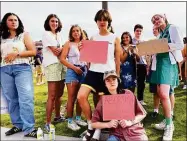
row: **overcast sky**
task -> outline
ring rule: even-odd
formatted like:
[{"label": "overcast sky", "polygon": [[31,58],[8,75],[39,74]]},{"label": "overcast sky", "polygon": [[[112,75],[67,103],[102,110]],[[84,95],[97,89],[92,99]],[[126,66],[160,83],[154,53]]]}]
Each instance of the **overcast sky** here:
[{"label": "overcast sky", "polygon": [[[101,9],[101,2],[1,2],[1,19],[5,13],[10,12],[16,13],[20,18],[25,26],[25,30],[29,32],[34,40],[40,40],[44,29],[43,25],[45,20],[49,14],[53,13],[58,15],[62,22],[63,28],[61,33],[64,39],[67,40],[69,31],[71,25],[75,24],[79,24],[82,28],[86,30],[89,36],[89,37],[97,32],[98,30],[96,23],[94,21],[94,17],[97,11]],[[183,33],[183,36],[186,36],[186,2],[108,2],[108,7],[113,19],[112,23],[115,33],[120,37],[123,31],[129,31],[133,37],[133,28],[135,24],[142,24],[144,28],[143,39],[147,40],[148,39],[153,38],[152,32],[152,28],[151,17],[156,13],[165,13],[168,19],[169,23],[177,25]]]}]

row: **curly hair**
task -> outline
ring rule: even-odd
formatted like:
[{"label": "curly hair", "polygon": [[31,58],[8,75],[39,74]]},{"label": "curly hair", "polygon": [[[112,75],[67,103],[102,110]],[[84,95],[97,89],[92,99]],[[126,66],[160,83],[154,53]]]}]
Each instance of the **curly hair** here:
[{"label": "curly hair", "polygon": [[24,32],[24,27],[22,22],[18,16],[14,13],[6,13],[3,18],[0,24],[0,37],[3,39],[7,39],[10,35],[9,29],[6,22],[7,22],[8,17],[11,16],[16,16],[18,20],[18,28],[16,30],[16,36],[18,36],[22,33]]},{"label": "curly hair", "polygon": [[48,16],[44,23],[44,29],[47,31],[51,31],[51,28],[49,24],[50,19],[53,18],[53,17],[58,19],[58,28],[56,29],[56,33],[61,31],[62,27],[62,24],[60,20],[56,14],[52,14],[48,15]]}]

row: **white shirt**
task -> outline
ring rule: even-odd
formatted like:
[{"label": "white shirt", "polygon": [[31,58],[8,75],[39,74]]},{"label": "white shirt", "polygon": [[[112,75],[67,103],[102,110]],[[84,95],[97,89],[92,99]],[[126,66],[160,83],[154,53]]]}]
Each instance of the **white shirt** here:
[{"label": "white shirt", "polygon": [[[56,36],[50,31],[45,31],[42,37],[43,49],[43,63],[44,67],[48,67],[47,66],[55,63],[59,63],[59,61],[57,57],[58,56],[55,56],[49,48],[49,46],[58,46],[62,47],[63,43],[62,38],[59,32],[58,32]],[[57,35],[57,40],[56,38]]]},{"label": "white shirt", "polygon": [[[176,60],[178,62],[181,62],[183,59],[181,50],[184,48],[183,37],[181,31],[178,29],[179,28],[173,25],[170,25],[169,30],[170,37],[171,41],[171,43],[168,43],[169,48],[170,48],[169,56],[171,63],[172,64],[176,64]],[[156,70],[156,53],[153,57],[152,67],[151,68],[152,70]]]},{"label": "white shirt", "polygon": [[116,70],[115,58],[114,54],[115,50],[115,40],[117,36],[115,34],[111,33],[110,34],[106,36],[102,36],[99,34],[96,35],[92,37],[94,41],[107,41],[109,42],[108,47],[107,61],[106,64],[100,64],[92,63],[90,64],[90,68],[89,70],[96,72],[98,72],[103,73],[107,71]]}]

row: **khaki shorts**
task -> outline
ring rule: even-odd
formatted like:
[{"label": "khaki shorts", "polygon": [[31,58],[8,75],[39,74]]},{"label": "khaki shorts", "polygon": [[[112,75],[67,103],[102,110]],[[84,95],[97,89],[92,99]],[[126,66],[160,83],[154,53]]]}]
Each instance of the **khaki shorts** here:
[{"label": "khaki shorts", "polygon": [[42,74],[42,66],[40,65],[36,65],[36,72],[38,75]]},{"label": "khaki shorts", "polygon": [[45,69],[45,76],[47,81],[60,81],[65,79],[66,69],[61,63],[54,63],[56,64],[52,64],[46,67],[45,67],[44,71]]}]

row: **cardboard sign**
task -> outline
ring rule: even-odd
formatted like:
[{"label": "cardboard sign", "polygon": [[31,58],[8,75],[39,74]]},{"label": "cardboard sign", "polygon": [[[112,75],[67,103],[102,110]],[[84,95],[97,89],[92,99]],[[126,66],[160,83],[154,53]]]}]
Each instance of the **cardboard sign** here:
[{"label": "cardboard sign", "polygon": [[108,42],[106,41],[98,41],[84,40],[82,44],[82,47],[80,51],[80,61],[95,63],[106,64],[107,60],[108,48]]},{"label": "cardboard sign", "polygon": [[130,94],[117,94],[115,95],[106,95],[102,96],[103,114],[103,120],[106,121],[115,119],[118,120],[126,119],[127,120],[134,120],[135,116],[135,99],[134,95]]},{"label": "cardboard sign", "polygon": [[169,41],[165,38],[161,39],[157,39],[148,41],[142,42],[137,45],[138,51],[139,56],[148,55],[150,55],[158,53],[162,53],[169,52],[168,42]]}]

